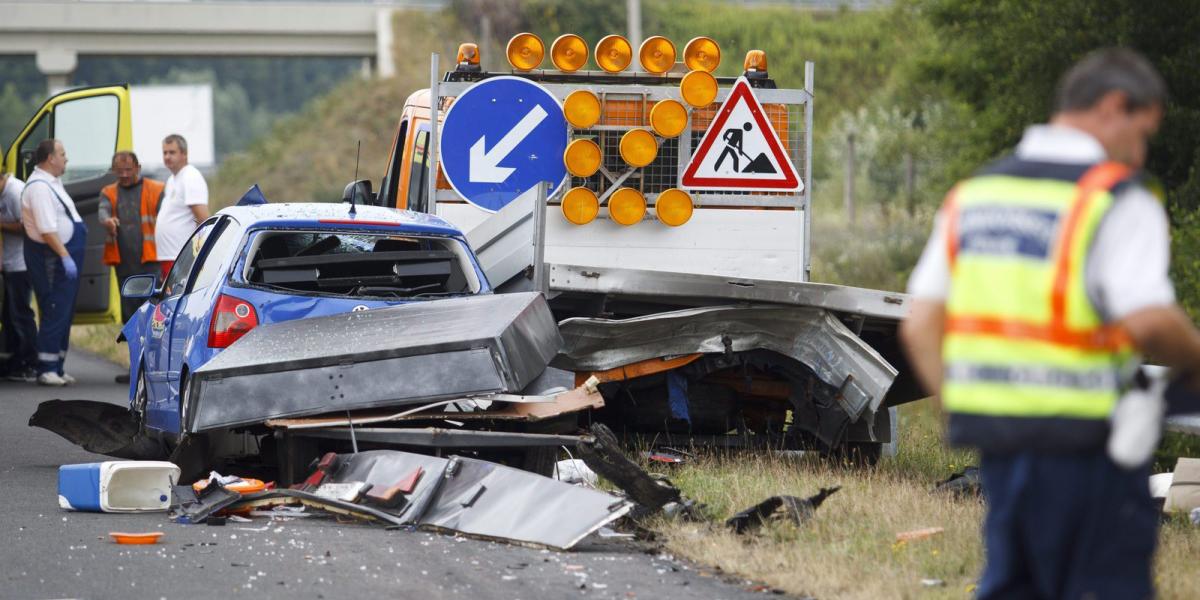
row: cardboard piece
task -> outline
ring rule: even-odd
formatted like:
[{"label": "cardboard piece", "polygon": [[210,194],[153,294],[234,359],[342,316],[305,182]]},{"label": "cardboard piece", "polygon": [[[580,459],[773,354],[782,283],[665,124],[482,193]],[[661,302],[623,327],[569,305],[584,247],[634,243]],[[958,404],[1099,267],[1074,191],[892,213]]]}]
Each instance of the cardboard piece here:
[{"label": "cardboard piece", "polygon": [[1178,511],[1187,512],[1200,507],[1200,458],[1190,458],[1180,457],[1177,461],[1171,484],[1164,507],[1164,512],[1173,512]]}]

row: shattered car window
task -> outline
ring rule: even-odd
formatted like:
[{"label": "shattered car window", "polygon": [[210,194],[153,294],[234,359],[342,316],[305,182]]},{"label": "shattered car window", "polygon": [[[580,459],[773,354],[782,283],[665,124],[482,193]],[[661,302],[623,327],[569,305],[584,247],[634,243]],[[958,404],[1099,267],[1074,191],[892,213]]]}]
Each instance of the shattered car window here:
[{"label": "shattered car window", "polygon": [[405,236],[383,233],[318,231],[260,232],[252,242],[245,277],[249,283],[292,292],[345,296],[424,299],[478,293],[480,286],[468,254],[462,244],[452,239]]}]

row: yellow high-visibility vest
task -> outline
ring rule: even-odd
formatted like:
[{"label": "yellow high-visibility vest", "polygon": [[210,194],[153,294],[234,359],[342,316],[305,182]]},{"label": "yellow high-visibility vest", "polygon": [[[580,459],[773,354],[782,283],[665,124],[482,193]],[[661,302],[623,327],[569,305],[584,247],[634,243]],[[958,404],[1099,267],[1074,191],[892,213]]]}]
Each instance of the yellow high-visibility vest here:
[{"label": "yellow high-visibility vest", "polygon": [[1097,445],[1107,432],[1106,418],[1111,414],[1133,362],[1132,346],[1124,331],[1106,322],[1086,294],[1085,269],[1089,249],[1102,220],[1114,202],[1113,188],[1131,178],[1130,168],[1113,162],[1061,168],[1011,159],[1004,166],[962,182],[949,194],[944,209],[951,283],[946,303],[946,332],[943,344],[944,376],[941,401],[951,416],[951,442],[989,449],[1016,450],[1031,447],[1067,448]]}]

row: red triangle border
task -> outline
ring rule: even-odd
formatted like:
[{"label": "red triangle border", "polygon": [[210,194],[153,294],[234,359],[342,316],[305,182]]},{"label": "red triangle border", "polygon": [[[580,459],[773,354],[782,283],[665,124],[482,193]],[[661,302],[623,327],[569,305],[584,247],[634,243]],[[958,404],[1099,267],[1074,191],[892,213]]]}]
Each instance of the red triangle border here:
[{"label": "red triangle border", "polygon": [[[703,190],[707,188],[726,191],[737,190],[759,191],[763,190],[780,191],[795,191],[801,184],[794,166],[782,147],[777,133],[765,115],[747,80],[743,77],[738,79],[729,95],[719,109],[716,117],[709,126],[697,149],[692,155],[681,179],[681,188]],[[739,99],[745,99],[752,115],[761,131],[776,162],[784,172],[784,178],[775,180],[749,179],[730,177],[697,177],[696,172],[707,153],[720,134]]]}]

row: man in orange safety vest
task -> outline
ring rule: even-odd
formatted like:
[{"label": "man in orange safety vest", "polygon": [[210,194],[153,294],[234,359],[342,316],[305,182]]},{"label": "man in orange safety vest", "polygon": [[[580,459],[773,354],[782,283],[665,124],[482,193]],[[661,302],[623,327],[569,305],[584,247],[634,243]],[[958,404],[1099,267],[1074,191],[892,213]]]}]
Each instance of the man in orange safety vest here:
[{"label": "man in orange safety vest", "polygon": [[[155,224],[164,187],[163,182],[141,177],[139,160],[133,152],[121,151],[113,156],[111,169],[118,181],[102,188],[99,209],[99,219],[108,232],[103,255],[103,263],[115,267],[119,284],[131,276],[141,274],[159,274],[155,237]],[[140,300],[122,299],[122,321],[126,323],[141,304]]]}]

